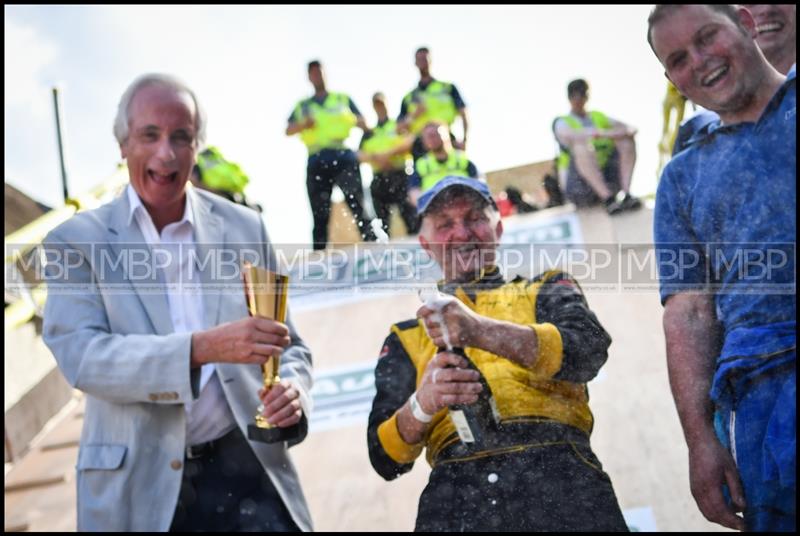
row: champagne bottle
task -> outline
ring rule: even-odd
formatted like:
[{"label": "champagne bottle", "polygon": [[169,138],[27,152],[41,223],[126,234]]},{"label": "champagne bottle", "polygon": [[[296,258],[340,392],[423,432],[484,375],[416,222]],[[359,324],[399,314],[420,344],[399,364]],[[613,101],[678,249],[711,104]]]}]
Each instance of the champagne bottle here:
[{"label": "champagne bottle", "polygon": [[449,406],[449,414],[463,445],[470,450],[481,450],[490,446],[495,441],[500,430],[500,418],[492,392],[484,376],[466,354],[462,348],[455,347],[447,351],[462,356],[467,362],[467,368],[478,372],[479,376],[478,382],[481,384],[482,388],[477,401],[471,404],[454,404]]},{"label": "champagne bottle", "polygon": [[440,353],[446,351],[459,355],[466,360],[467,368],[477,372],[482,389],[478,396],[478,400],[472,404],[456,404],[449,406],[449,414],[461,441],[462,446],[468,451],[482,450],[489,447],[497,440],[500,429],[500,416],[490,388],[484,376],[467,355],[463,348],[453,346],[450,342],[448,330],[443,320],[441,310],[451,301],[456,299],[452,296],[444,295],[439,292],[437,286],[430,284],[420,289],[419,294],[420,298],[427,306],[435,311],[434,317],[440,325],[446,346],[438,348]]}]

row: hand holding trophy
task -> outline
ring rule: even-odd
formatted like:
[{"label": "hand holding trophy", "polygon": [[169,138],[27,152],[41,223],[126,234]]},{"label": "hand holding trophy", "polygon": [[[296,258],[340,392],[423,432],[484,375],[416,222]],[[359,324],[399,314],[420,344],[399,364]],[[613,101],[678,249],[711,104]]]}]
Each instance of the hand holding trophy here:
[{"label": "hand holding trophy", "polygon": [[[250,315],[266,318],[284,323],[286,319],[288,288],[288,277],[253,265],[246,262],[243,267],[243,273],[246,301]],[[261,404],[254,418],[255,424],[248,425],[248,439],[256,441],[270,443],[289,440],[299,437],[301,427],[297,424],[283,428],[270,424],[262,413],[264,408]],[[279,372],[280,364],[280,356],[271,356],[267,362],[261,365],[264,389],[268,391],[280,382]]]}]

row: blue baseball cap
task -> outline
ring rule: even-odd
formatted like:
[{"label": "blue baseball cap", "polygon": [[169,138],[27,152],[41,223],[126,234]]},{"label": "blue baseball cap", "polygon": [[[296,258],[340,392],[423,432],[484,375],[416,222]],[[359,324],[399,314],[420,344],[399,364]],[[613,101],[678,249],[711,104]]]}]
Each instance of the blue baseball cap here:
[{"label": "blue baseball cap", "polygon": [[454,186],[462,186],[470,189],[477,193],[492,206],[497,207],[493,199],[486,183],[478,179],[474,178],[459,176],[446,176],[431,188],[423,193],[418,199],[417,204],[417,215],[422,216],[436,197],[445,190]]}]

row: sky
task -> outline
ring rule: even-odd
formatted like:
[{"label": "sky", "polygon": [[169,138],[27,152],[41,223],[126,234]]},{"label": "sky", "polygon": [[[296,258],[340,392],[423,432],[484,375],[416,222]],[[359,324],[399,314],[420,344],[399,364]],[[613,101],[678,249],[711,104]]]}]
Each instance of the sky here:
[{"label": "sky", "polygon": [[[51,87],[60,87],[66,165],[71,196],[86,191],[110,177],[121,157],[111,129],[120,96],[133,79],[147,72],[164,72],[178,76],[194,89],[208,115],[208,143],[219,147],[227,158],[238,163],[251,179],[246,194],[264,207],[264,218],[273,242],[308,244],[311,236],[311,214],[305,187],[306,150],[297,136],[285,137],[286,120],[297,101],[313,93],[306,71],[308,60],[320,59],[326,71],[328,90],[349,93],[371,125],[376,121],[370,95],[379,90],[385,93],[391,116],[399,112],[401,98],[419,82],[413,52],[420,46],[430,47],[433,77],[455,83],[466,103],[469,115],[468,155],[482,173],[553,158],[556,149],[551,130],[552,119],[567,112],[566,85],[572,78],[587,78],[591,88],[589,106],[637,128],[638,159],[631,191],[636,194],[654,193],[666,82],[661,67],[646,43],[646,21],[650,6],[414,6],[5,6],[5,181],[51,207],[63,202]],[[355,128],[349,146],[356,147],[361,133]],[[365,185],[370,181],[369,167],[362,166]]]}]

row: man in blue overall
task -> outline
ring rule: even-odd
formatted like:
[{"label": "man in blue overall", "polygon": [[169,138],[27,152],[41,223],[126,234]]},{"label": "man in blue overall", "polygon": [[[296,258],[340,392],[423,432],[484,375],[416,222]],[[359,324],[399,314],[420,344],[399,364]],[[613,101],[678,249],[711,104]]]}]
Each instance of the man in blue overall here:
[{"label": "man in blue overall", "polygon": [[795,269],[796,213],[796,90],[794,69],[784,77],[766,59],[756,43],[756,24],[749,10],[731,5],[657,5],[649,17],[648,40],[670,79],[684,96],[719,114],[721,121],[666,166],[656,199],[655,230],[670,382],[689,451],[691,490],[703,515],[709,520],[733,529],[794,531],[796,526],[796,367],[796,292]]}]

